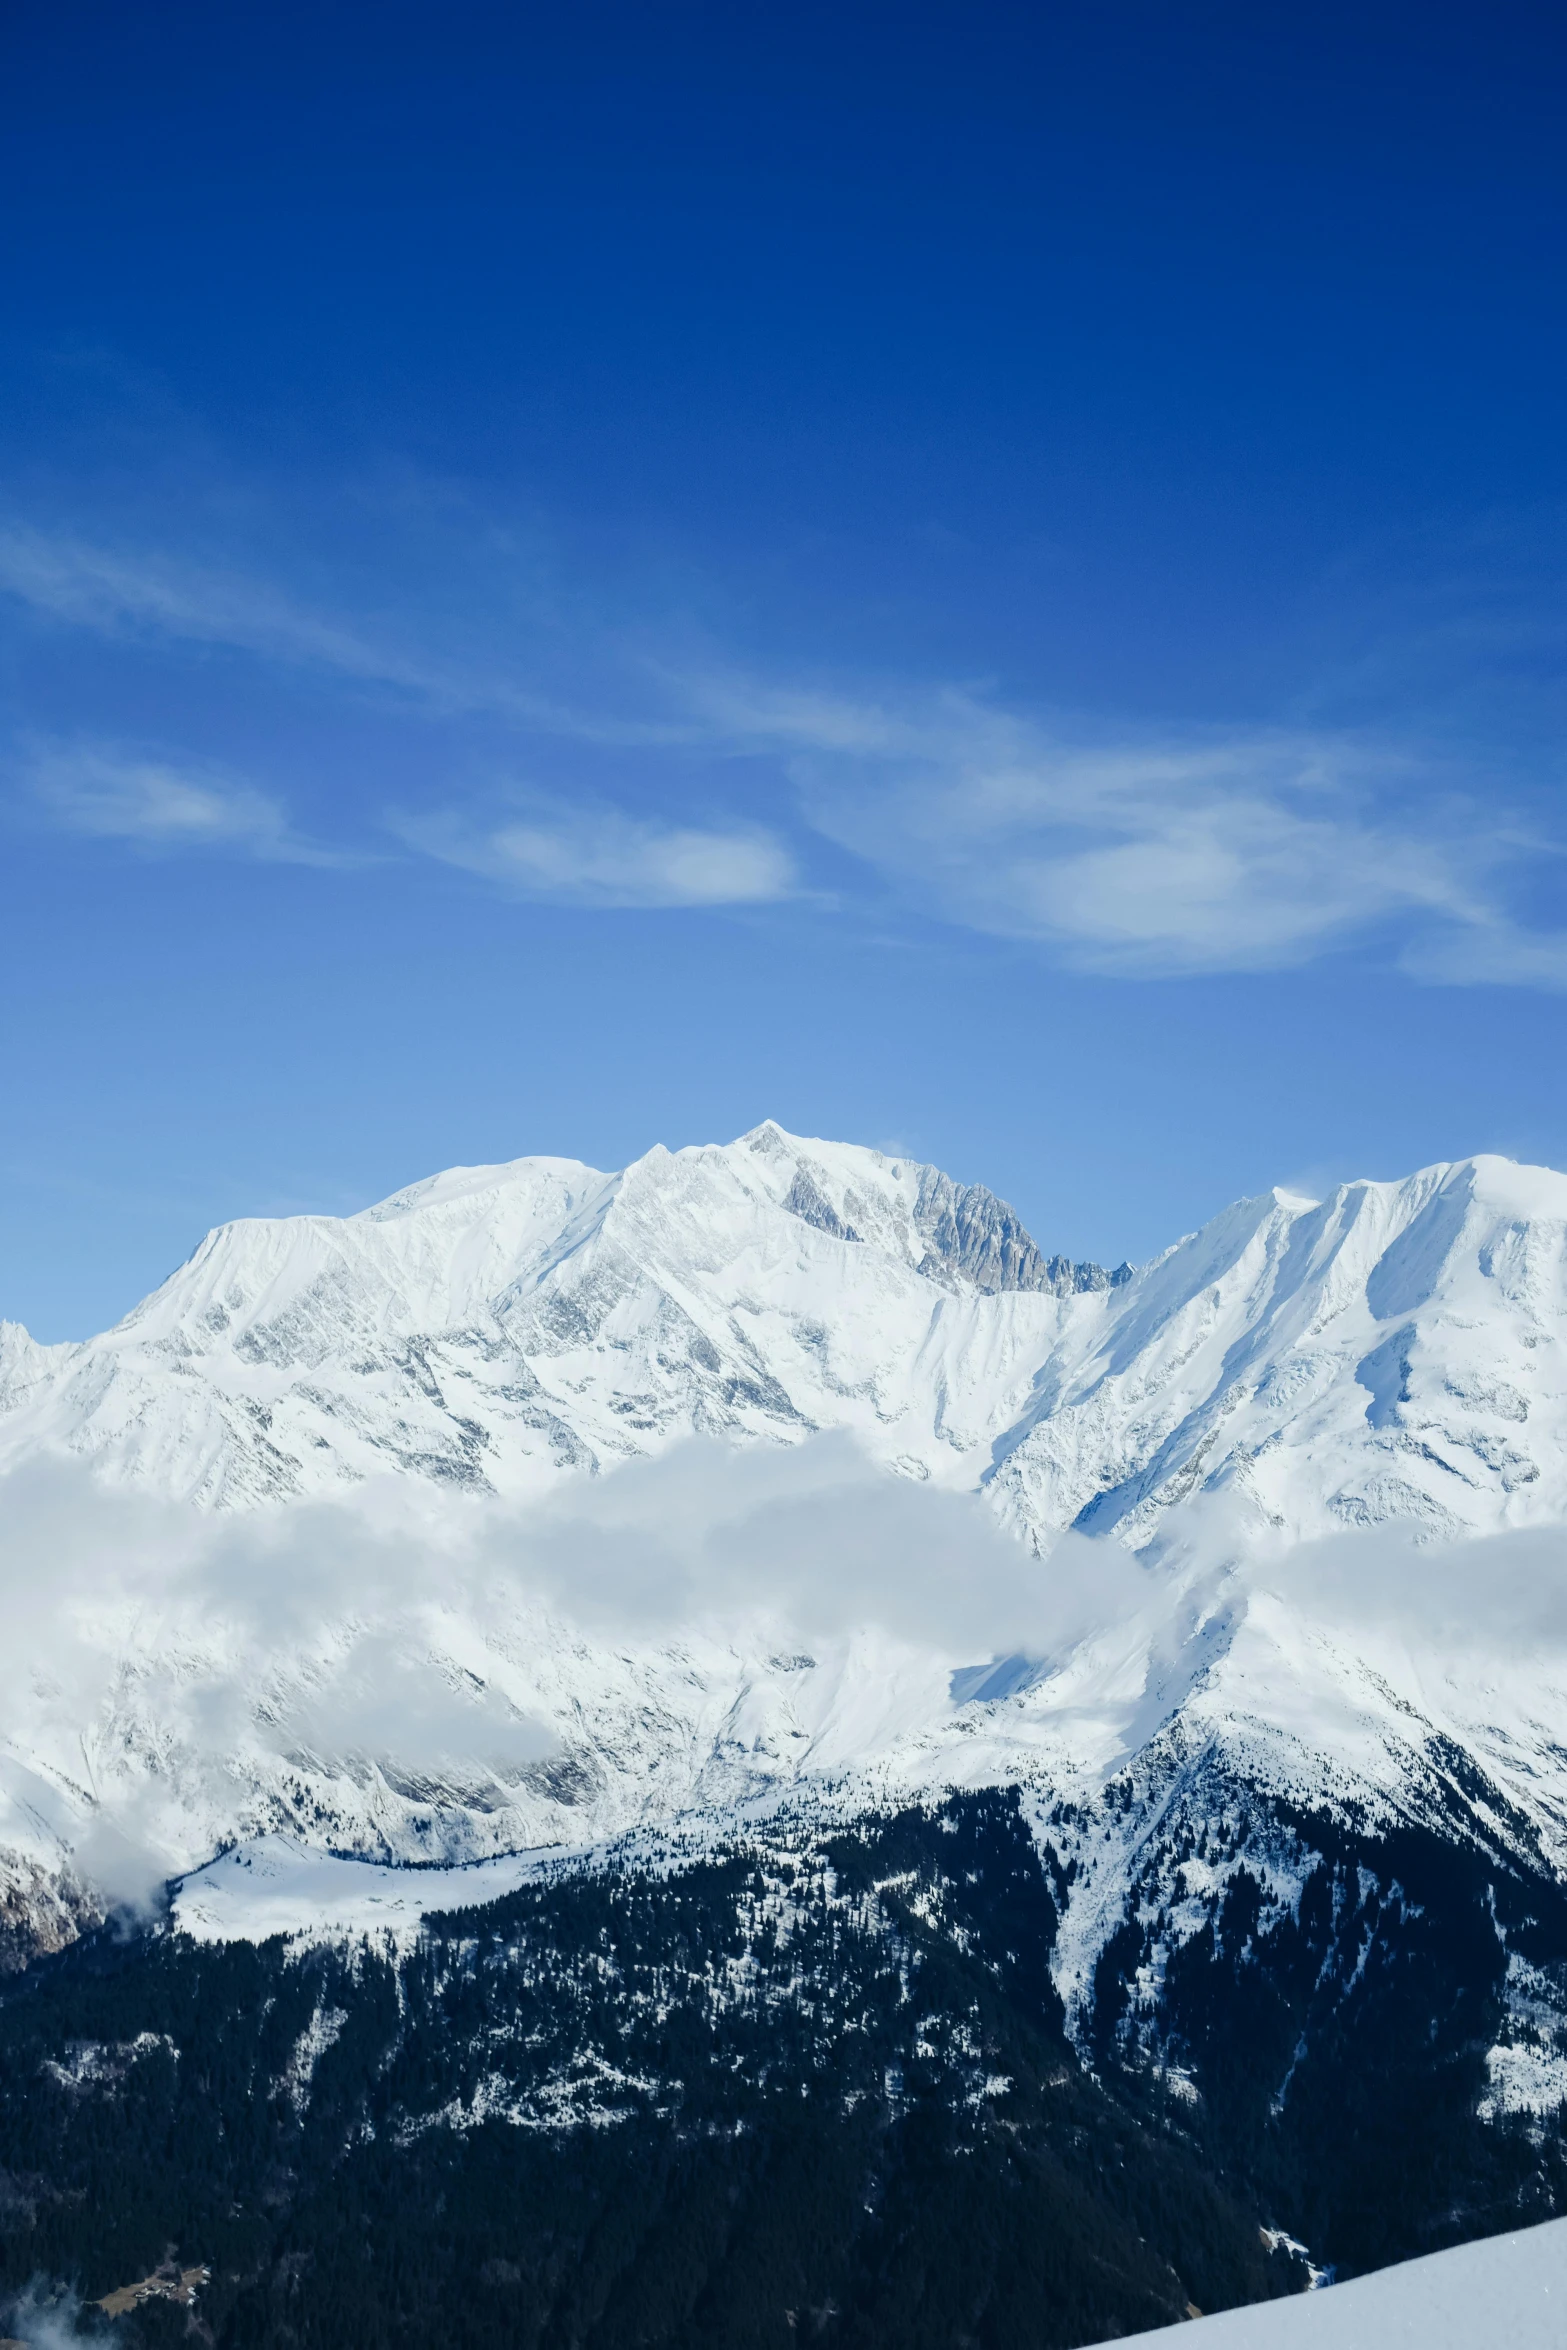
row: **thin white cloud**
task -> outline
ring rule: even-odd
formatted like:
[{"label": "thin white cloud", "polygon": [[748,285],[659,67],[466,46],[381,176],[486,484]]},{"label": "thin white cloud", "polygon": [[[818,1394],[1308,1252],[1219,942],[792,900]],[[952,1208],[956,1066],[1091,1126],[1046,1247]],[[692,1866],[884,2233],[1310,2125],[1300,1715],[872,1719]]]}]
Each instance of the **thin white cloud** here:
[{"label": "thin white cloud", "polygon": [[134,842],[153,850],[213,849],[275,862],[336,863],[340,857],[297,836],[280,801],[228,775],[106,745],[73,743],[41,746],[33,754],[28,780],[34,805],[57,825],[82,834]]},{"label": "thin white cloud", "polygon": [[762,688],[725,678],[693,687],[696,703],[730,740],[774,745],[789,763],[810,826],[872,867],[901,897],[978,930],[1036,941],[1074,967],[1134,977],[1295,967],[1369,933],[1392,934],[1408,969],[1426,977],[1509,976],[1533,985],[1561,985],[1567,972],[1567,939],[1524,936],[1506,915],[1505,882],[1524,851],[1519,834],[1457,802],[1420,791],[1416,763],[1349,736],[1303,731],[1194,731],[1118,741],[1073,739],[958,690],[899,704]]},{"label": "thin white cloud", "polygon": [[0,532],[0,586],[36,609],[73,624],[105,633],[140,627],[191,641],[224,645],[262,655],[317,662],[359,677],[384,677],[389,662],[354,631],[307,613],[259,581],[145,553],[126,554],[69,536],[14,525]]},{"label": "thin white cloud", "polygon": [[451,813],[398,821],[400,837],[426,854],[507,885],[523,895],[609,908],[709,907],[766,903],[795,895],[799,884],[794,860],[785,845],[762,828],[674,825],[638,819],[608,808],[576,810],[549,803],[513,820],[483,827]]},{"label": "thin white cloud", "polygon": [[1265,969],[1303,963],[1358,931],[1402,917],[1480,920],[1487,911],[1460,856],[1446,845],[1378,820],[1351,797],[1316,785],[1314,745],[1228,745],[1205,756],[1047,753],[1018,769],[965,771],[856,799],[833,789],[829,779],[805,777],[808,810],[816,827],[975,928],[1046,942],[1077,966],[1126,973]]},{"label": "thin white cloud", "polygon": [[1414,976],[1439,983],[1465,985],[1505,985],[1552,992],[1567,991],[1567,933],[1540,932],[1503,922],[1484,923],[1423,941],[1406,949],[1401,957],[1402,966]]},{"label": "thin white cloud", "polygon": [[579,709],[531,689],[518,670],[505,671],[470,659],[444,659],[378,628],[347,624],[304,606],[262,579],[145,549],[125,551],[98,545],[74,535],[15,524],[0,529],[0,590],[55,620],[105,636],[139,636],[242,653],[256,659],[325,672],[354,684],[407,696],[438,714],[488,712],[525,727],[604,746],[645,746],[691,741],[694,729],[665,715],[616,716],[601,709]]},{"label": "thin white cloud", "polygon": [[[482,712],[522,735],[549,735],[604,749],[749,759],[764,789],[790,788],[804,829],[852,855],[894,902],[979,931],[1029,941],[1068,967],[1131,977],[1284,969],[1372,939],[1413,977],[1440,983],[1567,988],[1567,935],[1516,918],[1517,882],[1554,843],[1531,842],[1480,794],[1436,793],[1416,756],[1369,737],[1323,729],[1191,728],[1115,733],[1067,717],[1050,724],[972,691],[834,691],[650,661],[584,623],[566,648],[592,689],[579,708],[532,689],[523,663],[431,652],[402,631],[307,610],[264,580],[21,526],[0,531],[0,587],[71,627],[229,649],[412,699],[432,718]],[[799,858],[775,828],[717,815],[702,823],[536,803],[514,817],[419,814],[395,825],[405,844],[534,897],[598,907],[750,905],[804,895]],[[253,855],[313,857],[263,791],[132,757],[50,783],[57,819],[83,830],[170,846],[206,842]]]}]

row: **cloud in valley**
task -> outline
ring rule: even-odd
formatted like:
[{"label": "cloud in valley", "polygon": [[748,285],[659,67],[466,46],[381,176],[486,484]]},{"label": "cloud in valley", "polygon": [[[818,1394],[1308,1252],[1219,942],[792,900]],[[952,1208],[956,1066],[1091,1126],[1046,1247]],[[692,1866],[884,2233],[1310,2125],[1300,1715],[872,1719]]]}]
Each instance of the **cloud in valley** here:
[{"label": "cloud in valley", "polygon": [[402,1784],[439,1771],[478,1783],[548,1757],[560,1732],[540,1697],[539,1664],[577,1647],[590,1691],[603,1674],[592,1659],[695,1642],[704,1654],[759,1660],[779,1650],[840,1649],[866,1632],[931,1658],[930,1689],[940,1692],[951,1669],[1011,1651],[1065,1656],[1091,1626],[1135,1609],[1149,1578],[1124,1552],[1076,1542],[1043,1563],[1001,1529],[983,1502],[886,1475],[843,1438],[820,1438],[792,1451],[698,1443],[571,1487],[539,1506],[413,1501],[399,1488],[366,1489],[354,1505],[312,1504],[240,1516],[207,1513],[100,1486],[73,1464],[30,1466],[8,1479],[2,1596],[14,1669],[7,1721],[11,1801],[50,1823],[121,1901],[183,1866],[180,1773],[224,1774],[230,1757],[289,1759],[350,1776],[383,1766]]},{"label": "cloud in valley", "polygon": [[868,1637],[921,1666],[934,1723],[952,1672],[1010,1656],[1032,1660],[1043,1704],[1058,1673],[1068,1706],[1100,1644],[1127,1703],[1196,1669],[1215,1624],[1241,1624],[1254,1594],[1271,1594],[1353,1653],[1412,1660],[1415,1673],[1567,1670],[1567,1539],[1549,1531],[1436,1547],[1387,1529],[1294,1548],[1258,1539],[1220,1506],[1189,1511],[1148,1564],[1114,1544],[1068,1535],[1043,1559],[1005,1532],[982,1499],[886,1474],[840,1436],[739,1451],[703,1441],[565,1488],[537,1505],[411,1500],[400,1487],[366,1488],[353,1504],[310,1504],[241,1516],[209,1514],[101,1487],[76,1466],[31,1467],[9,1478],[3,1573],[11,1671],[4,1780],[13,1815],[49,1825],[108,1899],[137,1907],[193,1858],[181,1786],[224,1783],[232,1762],[296,1767],[416,1789],[428,1777],[500,1793],[556,1751],[565,1720],[557,1660],[572,1655],[587,1699],[637,1654],[728,1656],[737,1684],[777,1653],[843,1654]]}]

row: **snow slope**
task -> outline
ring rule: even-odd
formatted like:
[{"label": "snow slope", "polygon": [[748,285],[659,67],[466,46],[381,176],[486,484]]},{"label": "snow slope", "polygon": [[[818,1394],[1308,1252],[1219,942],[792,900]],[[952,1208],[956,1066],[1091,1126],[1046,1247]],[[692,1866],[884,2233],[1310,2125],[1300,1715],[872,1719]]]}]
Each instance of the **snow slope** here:
[{"label": "snow slope", "polygon": [[411,1869],[365,1864],[268,1837],[223,1855],[183,1881],[174,1898],[173,1915],[180,1930],[201,1941],[264,1941],[276,1935],[299,1939],[411,1939],[425,1915],[441,1909],[466,1907],[497,1899],[531,1880],[540,1857],[521,1853],[464,1867]]},{"label": "snow slope", "polygon": [[[1440,1610],[1413,1603],[1425,1571],[1407,1554],[1402,1631],[1365,1619],[1282,1564],[1303,1538],[1393,1529],[1439,1550],[1445,1538],[1560,1528],[1567,1517],[1567,1177],[1488,1158],[1340,1188],[1318,1205],[1278,1193],[1238,1204],[1134,1274],[1048,1259],[992,1194],[874,1151],[790,1137],[770,1123],[728,1146],[651,1154],[617,1177],[557,1159],[446,1173],[356,1216],[228,1225],[115,1330],[78,1346],[40,1348],[11,1325],[0,1331],[0,1464],[87,1463],[106,1492],[179,1505],[169,1522],[260,1530],[226,1565],[253,1600],[243,1633],[199,1578],[132,1602],[83,1588],[72,1656],[12,1673],[0,1759],[0,1958],[67,1940],[102,1897],[191,1872],[229,1844],[451,1866],[544,1847],[582,1849],[650,1824],[802,1799],[851,1805],[939,1786],[1019,1784],[1072,1880],[1054,1966],[1069,2013],[1086,2029],[1098,1957],[1136,1907],[1150,1982],[1211,1917],[1242,1870],[1282,1916],[1316,1863],[1270,1819],[1283,1796],[1360,1819],[1450,1823],[1567,1873],[1567,1639],[1476,1636],[1494,1567],[1470,1600],[1449,1570]],[[400,1488],[438,1529],[488,1493],[522,1510],[698,1436],[777,1448],[839,1429],[904,1479],[987,1495],[1003,1523],[1042,1548],[1069,1525],[1160,1562],[1137,1605],[1092,1612],[1069,1641],[1013,1659],[873,1620],[791,1642],[753,1610],[682,1628],[585,1627],[522,1586],[481,1609],[434,1539],[414,1598],[304,1610],[306,1502]],[[1536,2030],[1526,1967],[1491,2069],[1498,2110],[1544,2109],[1567,2076],[1553,1996]],[[392,1694],[372,1727],[322,1726],[367,1656]],[[404,1737],[419,1692],[474,1711],[472,1734]],[[1190,1850],[1221,1781],[1234,1832],[1199,1884]],[[1227,1514],[1218,1555],[1189,1539],[1193,1502]],[[1549,1561],[1524,1578],[1567,1585]]]},{"label": "snow slope", "polygon": [[[1567,2220],[1557,2220],[1412,2260],[1329,2290],[1233,2311],[1203,2320],[1188,2340],[1192,2350],[1505,2350],[1558,2350],[1567,2337]],[[1169,2343],[1169,2329],[1121,2338],[1123,2349]]]},{"label": "snow slope", "polygon": [[555,1159],[446,1173],[349,1219],[310,1217],[224,1226],[115,1330],[76,1346],[40,1348],[12,1324],[0,1328],[0,1468],[52,1453],[86,1457],[109,1479],[229,1508],[339,1491],[387,1471],[447,1490],[540,1493],[564,1475],[658,1452],[694,1433],[787,1444],[821,1428],[847,1429],[890,1468],[989,1493],[1005,1521],[1039,1542],[1069,1523],[1140,1545],[1191,1495],[1223,1490],[1254,1520],[1298,1537],[1395,1520],[1434,1536],[1563,1521],[1567,1506],[1567,1177],[1490,1158],[1434,1167],[1398,1183],[1349,1183],[1318,1205],[1275,1192],[1237,1204],[1134,1275],[1047,1259],[993,1195],[875,1151],[790,1137],[770,1123],[728,1146],[651,1153],[617,1177]]},{"label": "snow slope", "polygon": [[560,1472],[647,1454],[693,1432],[792,1441],[816,1426],[852,1426],[890,1460],[974,1482],[1079,1297],[1107,1290],[1109,1275],[1043,1259],[1004,1204],[919,1166],[844,1146],[798,1143],[768,1124],[729,1148],[653,1152],[618,1177],[550,1159],[442,1174],[348,1220],[312,1217],[224,1226],[116,1329],[79,1347],[41,1351],[11,1328],[0,1361],[0,1463],[50,1448],[89,1455],[115,1477],[230,1507],[326,1491],[389,1469],[459,1488],[531,1491]]}]

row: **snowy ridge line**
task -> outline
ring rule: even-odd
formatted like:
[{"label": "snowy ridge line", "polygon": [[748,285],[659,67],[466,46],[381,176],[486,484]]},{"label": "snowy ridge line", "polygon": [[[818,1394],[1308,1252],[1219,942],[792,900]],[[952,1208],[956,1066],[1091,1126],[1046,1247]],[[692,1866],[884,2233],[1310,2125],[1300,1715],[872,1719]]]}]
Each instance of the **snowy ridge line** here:
[{"label": "snowy ridge line", "polygon": [[1003,1202],[927,1167],[861,1147],[792,1137],[770,1121],[731,1145],[654,1151],[617,1176],[555,1158],[449,1171],[348,1219],[316,1216],[224,1226],[114,1330],[78,1345],[39,1347],[12,1324],[0,1329],[0,1468],[55,1454],[89,1460],[109,1479],[229,1509],[345,1490],[388,1473],[446,1492],[542,1494],[568,1475],[658,1453],[692,1434],[785,1444],[837,1427],[899,1473],[989,1494],[1004,1521],[1039,1543],[1069,1523],[1141,1546],[1192,1496],[1223,1492],[1255,1526],[1302,1538],[1395,1521],[1432,1538],[1567,1520],[1567,1176],[1490,1157],[1439,1165],[1398,1182],[1344,1183],[1318,1204],[1279,1191],[1237,1203],[1141,1269],[1110,1273],[1045,1255]]}]

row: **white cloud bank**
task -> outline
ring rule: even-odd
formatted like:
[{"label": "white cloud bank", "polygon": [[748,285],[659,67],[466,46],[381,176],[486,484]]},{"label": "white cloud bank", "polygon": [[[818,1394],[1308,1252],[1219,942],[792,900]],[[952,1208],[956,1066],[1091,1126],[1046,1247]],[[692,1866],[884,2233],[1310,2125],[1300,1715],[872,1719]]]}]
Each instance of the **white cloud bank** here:
[{"label": "white cloud bank", "polygon": [[411,1494],[395,1480],[362,1488],[352,1500],[237,1514],[207,1512],[105,1485],[73,1462],[35,1462],[6,1478],[0,1602],[15,1669],[90,1709],[127,1658],[156,1658],[194,1693],[211,1680],[219,1713],[235,1691],[263,1689],[278,1658],[298,1659],[298,1690],[269,1700],[283,1721],[301,1707],[319,1734],[352,1721],[352,1739],[410,1740],[427,1760],[439,1735],[488,1736],[481,1694],[469,1686],[432,1732],[401,1691],[387,1702],[379,1731],[364,1709],[377,1682],[400,1687],[394,1658],[412,1654],[446,1616],[494,1628],[523,1604],[602,1640],[665,1640],[697,1631],[722,1639],[748,1628],[763,1640],[840,1636],[870,1625],[964,1661],[995,1648],[1049,1653],[1148,1589],[1148,1573],[1118,1547],[1067,1538],[1045,1562],[1004,1530],[982,1499],[887,1475],[846,1436],[831,1434],[788,1448],[742,1448],[698,1439],[523,1505]]},{"label": "white cloud bank", "polygon": [[[104,1893],[132,1904],[208,1854],[256,1792],[307,1774],[347,1789],[355,1817],[377,1818],[377,1785],[473,1787],[486,1805],[512,1803],[526,1769],[555,1752],[558,1734],[633,1736],[640,1708],[691,1703],[690,1736],[702,1740],[702,1672],[727,1687],[781,1652],[845,1658],[858,1641],[909,1661],[939,1711],[950,1671],[1000,1654],[1067,1655],[1088,1629],[1133,1610],[1149,1589],[1147,1573],[1123,1552],[1074,1543],[1046,1564],[1003,1532],[982,1501],[887,1477],[842,1437],[783,1451],[691,1443],[659,1461],[576,1482],[541,1507],[431,1501],[391,1483],[346,1503],[223,1516],[103,1487],[76,1463],[36,1464],[6,1480],[0,1606],[7,1629],[7,1693],[0,1719],[0,1844],[24,1817],[49,1824]],[[646,1689],[628,1658],[662,1656]]]},{"label": "white cloud bank", "polygon": [[33,1463],[6,1478],[0,1593],[12,1683],[47,1688],[86,1718],[124,1669],[167,1672],[215,1729],[231,1704],[262,1700],[265,1717],[343,1750],[378,1747],[413,1763],[485,1747],[504,1718],[531,1752],[538,1732],[501,1712],[471,1674],[445,1668],[445,1696],[416,1696],[405,1669],[440,1650],[439,1626],[457,1619],[493,1631],[523,1607],[595,1642],[662,1642],[694,1635],[770,1642],[838,1638],[872,1627],[962,1665],[1015,1651],[1043,1661],[1068,1655],[1084,1639],[1199,1587],[1273,1591],[1328,1624],[1395,1629],[1447,1656],[1567,1651],[1567,1530],[1538,1530],[1434,1545],[1397,1526],[1302,1545],[1264,1536],[1219,1501],[1178,1512],[1146,1561],[1110,1540],[1063,1534],[1043,1558],[1002,1528],[983,1497],[891,1475],[840,1433],[785,1447],[738,1448],[699,1438],[523,1504],[411,1494],[397,1481],[363,1487],[350,1502],[297,1503],[247,1514],[212,1513],[105,1485],[74,1462]]}]

